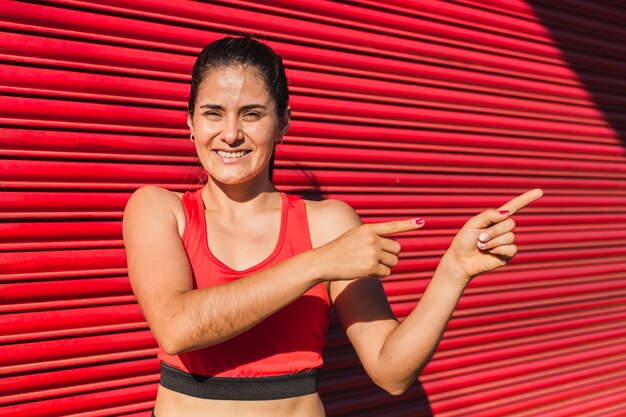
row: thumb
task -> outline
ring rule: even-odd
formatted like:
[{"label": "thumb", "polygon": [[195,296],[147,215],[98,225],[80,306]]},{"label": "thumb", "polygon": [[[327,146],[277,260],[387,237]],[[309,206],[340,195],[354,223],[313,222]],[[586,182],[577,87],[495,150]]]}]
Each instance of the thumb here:
[{"label": "thumb", "polygon": [[377,235],[382,236],[414,230],[421,228],[425,223],[423,219],[419,218],[403,220],[395,220],[387,222],[377,223],[368,224],[368,227],[372,229]]}]

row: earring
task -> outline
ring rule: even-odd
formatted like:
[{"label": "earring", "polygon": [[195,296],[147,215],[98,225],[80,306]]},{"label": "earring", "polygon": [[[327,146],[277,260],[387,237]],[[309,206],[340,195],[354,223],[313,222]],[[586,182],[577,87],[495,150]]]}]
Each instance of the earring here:
[{"label": "earring", "polygon": [[195,142],[195,139],[193,133],[191,133],[190,136],[190,140],[193,142]]},{"label": "earring", "polygon": [[281,137],[279,141],[276,141],[276,145],[277,143],[278,145],[283,143],[284,141],[284,137]]}]

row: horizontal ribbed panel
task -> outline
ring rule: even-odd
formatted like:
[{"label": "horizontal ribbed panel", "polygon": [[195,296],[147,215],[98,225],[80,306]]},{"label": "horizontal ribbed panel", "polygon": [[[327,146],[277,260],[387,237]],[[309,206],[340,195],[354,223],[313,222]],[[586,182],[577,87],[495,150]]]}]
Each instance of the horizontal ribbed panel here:
[{"label": "horizontal ribbed panel", "polygon": [[341,199],[354,207],[366,223],[423,216],[427,227],[398,237],[402,258],[383,284],[395,313],[401,320],[417,305],[444,250],[468,217],[534,187],[544,188],[545,196],[516,216],[519,253],[508,267],[476,278],[464,293],[436,353],[413,388],[400,397],[393,397],[371,383],[335,317],[327,337],[321,392],[328,416],[626,416],[626,154],[625,7],[617,2],[461,0],[455,2],[390,0],[312,1],[297,0],[188,2],[55,0],[32,3],[3,2],[0,11],[0,180],[2,204],[0,217],[0,416],[149,416],[159,379],[156,345],[131,291],[121,233],[122,212],[129,195],[142,184],[156,184],[180,192],[198,186],[198,161],[185,124],[189,77],[195,54],[211,40],[243,31],[262,36],[284,59],[289,77],[293,118],[285,143],[277,148],[275,182],[281,190],[310,196]]}]

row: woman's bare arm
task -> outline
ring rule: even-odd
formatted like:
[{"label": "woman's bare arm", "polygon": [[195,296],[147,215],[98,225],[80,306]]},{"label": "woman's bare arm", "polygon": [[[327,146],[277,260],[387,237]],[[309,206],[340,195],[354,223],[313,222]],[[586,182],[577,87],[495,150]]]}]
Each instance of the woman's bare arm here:
[{"label": "woman's bare arm", "polygon": [[271,267],[230,283],[201,289],[193,289],[191,266],[177,230],[177,222],[168,200],[171,196],[171,192],[156,186],[144,186],[137,190],[128,201],[124,212],[123,233],[131,286],[146,320],[160,346],[169,354],[177,354],[205,347],[222,342],[243,332],[292,302],[321,281],[321,274],[317,271],[313,251],[304,252]]},{"label": "woman's bare arm", "polygon": [[[428,286],[416,307],[400,325],[392,312],[380,281],[366,278],[351,282],[343,281],[331,281],[331,298],[348,335],[364,367],[374,382],[391,394],[401,394],[410,386],[428,363],[440,342],[448,323],[465,288],[472,278],[479,274],[505,265],[517,252],[512,231],[516,225],[509,216],[543,195],[541,190],[534,190],[512,200],[497,210],[488,210],[470,219],[455,238],[451,246],[442,258]],[[334,204],[334,208],[323,215],[326,220],[326,240],[333,239],[335,234],[359,226],[362,222],[354,210],[345,203]],[[485,245],[476,247],[479,236],[487,235]],[[399,248],[389,246],[392,252],[399,252]]]},{"label": "woman's bare arm", "polygon": [[[353,345],[365,370],[376,384],[392,395],[401,395],[413,383],[423,368],[427,364],[438,346],[452,314],[465,288],[458,271],[450,267],[448,262],[442,260],[418,304],[401,325],[391,309],[381,281],[375,278],[368,278],[352,281],[331,281],[331,299],[349,339]],[[347,204],[337,201],[324,212],[326,240],[334,239],[336,234],[363,224],[357,213]]]}]

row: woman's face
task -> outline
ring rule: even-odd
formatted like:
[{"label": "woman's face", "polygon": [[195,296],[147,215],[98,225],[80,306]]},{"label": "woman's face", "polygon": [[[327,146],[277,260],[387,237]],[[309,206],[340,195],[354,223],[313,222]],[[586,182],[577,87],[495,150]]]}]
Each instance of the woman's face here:
[{"label": "woman's face", "polygon": [[287,109],[285,117],[281,120],[276,113],[276,105],[263,82],[251,68],[232,67],[213,70],[208,73],[198,89],[193,117],[188,117],[188,124],[195,138],[196,150],[203,166],[214,180],[226,184],[234,184],[241,183],[261,175],[268,176],[269,163],[275,142],[287,132],[291,109]]}]

